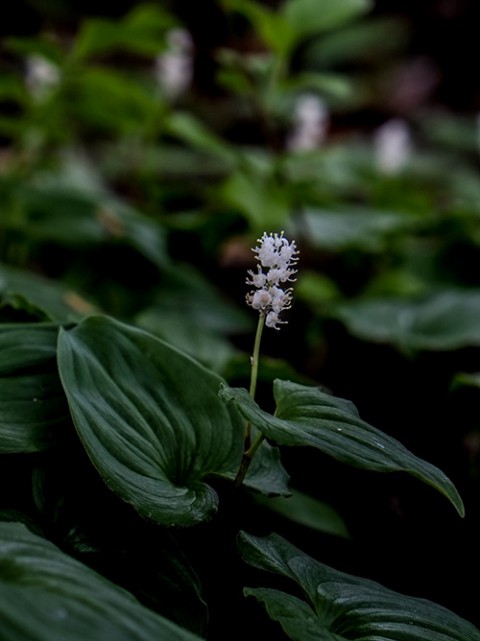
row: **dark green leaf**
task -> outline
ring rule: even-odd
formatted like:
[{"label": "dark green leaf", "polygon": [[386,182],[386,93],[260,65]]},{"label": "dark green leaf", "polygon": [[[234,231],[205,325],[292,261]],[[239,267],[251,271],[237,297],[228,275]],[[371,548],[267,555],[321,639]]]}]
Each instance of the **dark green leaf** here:
[{"label": "dark green leaf", "polygon": [[223,388],[221,394],[225,400],[234,402],[243,416],[264,433],[266,437],[276,444],[291,446],[312,446],[340,461],[356,467],[382,472],[404,471],[430,485],[445,495],[463,516],[464,510],[462,500],[453,484],[443,472],[431,464],[415,456],[396,440],[368,424],[360,418],[353,404],[346,400],[334,397],[316,388],[285,381],[275,380],[274,391],[277,407],[275,417],[261,410],[245,389]]},{"label": "dark green leaf", "polygon": [[280,56],[285,56],[289,51],[295,40],[295,30],[291,28],[287,21],[280,13],[269,8],[257,2],[249,0],[233,0],[232,4],[232,8],[242,13],[250,20],[255,32],[259,34],[267,46]]},{"label": "dark green leaf", "polygon": [[340,641],[341,637],[330,633],[318,623],[318,619],[310,605],[298,598],[286,593],[273,589],[263,588],[247,589],[243,590],[246,596],[254,596],[265,608],[270,618],[280,623],[287,636],[296,641]]},{"label": "dark green leaf", "polygon": [[144,607],[128,593],[62,552],[48,541],[33,534],[21,523],[0,523],[0,637],[5,641],[128,641],[198,641],[198,637]]},{"label": "dark green leaf", "polygon": [[236,351],[230,343],[216,332],[209,329],[202,325],[193,317],[184,313],[181,309],[173,310],[160,306],[151,307],[139,314],[135,319],[138,325],[162,339],[174,345],[214,371],[221,373]]},{"label": "dark green leaf", "polygon": [[409,215],[358,208],[349,208],[349,211],[341,211],[309,210],[304,214],[309,242],[316,247],[336,251],[351,248],[358,248],[367,251],[377,251],[383,248],[386,240],[401,232],[414,228],[418,223],[417,219]]},{"label": "dark green leaf", "polygon": [[58,349],[59,369],[76,427],[89,456],[109,487],[144,515],[160,523],[168,525],[190,525],[210,518],[217,508],[218,497],[214,489],[203,480],[210,475],[232,476],[238,468],[241,458],[243,426],[238,413],[230,411],[217,395],[221,379],[185,355],[152,335],[105,317],[95,316],[87,319],[71,331],[61,330]]},{"label": "dark green leaf", "polygon": [[160,314],[164,311],[168,314],[175,313],[189,319],[198,325],[199,330],[206,329],[217,335],[224,335],[252,330],[251,316],[244,309],[233,304],[205,277],[199,269],[195,269],[190,265],[177,263],[173,266],[162,271],[162,279],[157,290],[156,304],[151,311]]},{"label": "dark green leaf", "polygon": [[78,34],[72,56],[77,59],[87,59],[95,56],[127,51],[139,55],[154,55],[159,53],[164,46],[164,35],[168,27],[172,27],[174,23],[171,17],[158,6],[150,3],[134,8],[122,21],[97,18],[87,20]]},{"label": "dark green leaf", "polygon": [[[288,485],[290,477],[281,464],[280,453],[278,447],[272,447],[268,442],[263,442],[252,461],[246,478],[244,484],[248,487],[269,496],[282,497],[287,497],[291,495]],[[255,428],[252,432],[252,436],[256,434]]]},{"label": "dark green leaf", "polygon": [[178,111],[168,116],[165,125],[167,132],[196,149],[206,152],[218,157],[231,168],[235,167],[236,157],[236,152],[229,147],[222,139],[218,137],[203,124],[187,112],[182,112]]},{"label": "dark green leaf", "polygon": [[319,32],[336,28],[368,11],[372,6],[371,0],[322,0],[320,7],[317,0],[286,0],[282,8],[282,14],[296,35],[296,41]]},{"label": "dark green leaf", "polygon": [[279,182],[263,168],[250,167],[247,171],[238,170],[229,177],[223,184],[220,191],[220,196],[227,206],[239,211],[247,220],[253,230],[259,230],[279,227],[286,224],[291,212],[291,199],[284,185]]},{"label": "dark green leaf", "polygon": [[41,318],[60,323],[66,323],[79,320],[87,313],[91,313],[94,309],[92,305],[76,292],[64,285],[32,273],[0,264],[0,303],[33,313]]},{"label": "dark green leaf", "polygon": [[267,498],[260,496],[256,499],[263,506],[281,515],[289,520],[321,532],[344,537],[349,537],[345,523],[338,513],[331,507],[327,504],[297,490],[291,490],[291,495],[288,497],[281,496],[273,498]]},{"label": "dark green leaf", "polygon": [[446,290],[421,299],[403,298],[381,298],[358,300],[343,304],[337,308],[334,314],[343,321],[350,331],[361,338],[378,342],[391,343],[403,349],[449,350],[474,345],[480,345],[480,290]]},{"label": "dark green leaf", "polygon": [[445,608],[426,600],[407,596],[392,591],[370,580],[355,577],[338,571],[316,561],[277,535],[260,539],[241,532],[239,539],[239,546],[243,558],[253,566],[287,577],[299,585],[306,597],[305,601],[276,590],[266,589],[246,589],[245,594],[254,596],[264,603],[270,616],[280,622],[287,635],[296,641],[338,641],[356,639],[368,641],[480,641],[480,632],[474,626]]},{"label": "dark green leaf", "polygon": [[0,325],[0,350],[2,357],[0,364],[0,453],[32,452],[45,449],[54,441],[62,425],[68,417],[68,409],[56,366],[56,346],[58,330],[56,326],[44,324],[34,324],[22,325]]},{"label": "dark green leaf", "polygon": [[104,183],[97,167],[83,154],[71,152],[63,155],[61,167],[54,172],[43,174],[41,187],[20,185],[18,190],[14,195],[15,199],[21,202],[24,210],[24,231],[27,236],[45,242],[54,242],[65,246],[90,245],[111,242],[119,242],[133,247],[141,254],[158,266],[163,267],[167,263],[164,231],[159,222],[141,213],[116,196],[112,195]]}]

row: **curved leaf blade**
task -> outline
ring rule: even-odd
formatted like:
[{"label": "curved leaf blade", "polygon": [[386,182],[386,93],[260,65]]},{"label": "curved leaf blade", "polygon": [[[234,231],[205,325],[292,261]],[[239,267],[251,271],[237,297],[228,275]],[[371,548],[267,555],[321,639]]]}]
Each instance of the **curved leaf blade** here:
[{"label": "curved leaf blade", "polygon": [[0,350],[2,357],[0,364],[0,453],[18,453],[39,451],[48,448],[56,439],[63,423],[69,416],[67,404],[59,378],[56,363],[56,346],[58,329],[54,324],[0,325]]},{"label": "curved leaf blade", "polygon": [[65,554],[48,541],[30,532],[22,523],[0,523],[0,637],[7,641],[112,641],[199,641],[198,637],[141,605],[133,596],[74,559]]},{"label": "curved leaf blade", "polygon": [[464,347],[480,345],[480,325],[478,321],[480,314],[480,289],[462,290],[451,289],[437,292],[427,297],[418,299],[396,297],[392,298],[370,298],[360,299],[339,305],[333,313],[348,329],[353,334],[365,340],[381,343],[389,343],[406,350],[454,350]]},{"label": "curved leaf blade", "polygon": [[274,383],[274,391],[277,407],[275,417],[261,410],[245,389],[222,388],[222,395],[225,400],[234,402],[241,414],[276,444],[290,446],[312,446],[340,461],[356,467],[381,472],[406,472],[437,489],[449,499],[460,515],[464,514],[463,502],[452,482],[441,470],[413,454],[399,442],[361,419],[353,404],[346,400],[334,397],[317,388],[277,379]]},{"label": "curved leaf blade", "polygon": [[[245,561],[254,566],[289,578],[300,586],[306,597],[305,602],[286,593],[268,589],[248,589],[244,592],[264,602],[271,617],[281,623],[287,635],[296,641],[340,641],[359,637],[364,641],[474,641],[480,641],[480,631],[471,624],[447,609],[428,600],[411,597],[392,591],[373,581],[348,575],[320,563],[277,535],[260,538],[241,533],[238,542],[241,554]],[[295,617],[301,617],[303,624],[296,625]]]},{"label": "curved leaf blade", "polygon": [[291,489],[291,495],[287,497],[282,496],[273,498],[257,497],[256,502],[268,509],[295,523],[311,529],[337,536],[348,538],[349,534],[346,524],[338,512],[333,509],[330,505],[298,490]]},{"label": "curved leaf blade", "polygon": [[218,497],[215,490],[203,480],[210,475],[231,476],[239,466],[242,449],[243,424],[238,414],[225,406],[218,397],[220,378],[184,354],[146,332],[103,316],[91,316],[71,331],[61,330],[58,345],[59,371],[77,431],[90,458],[108,486],[143,515],[161,524],[187,526],[209,519],[217,509]]}]

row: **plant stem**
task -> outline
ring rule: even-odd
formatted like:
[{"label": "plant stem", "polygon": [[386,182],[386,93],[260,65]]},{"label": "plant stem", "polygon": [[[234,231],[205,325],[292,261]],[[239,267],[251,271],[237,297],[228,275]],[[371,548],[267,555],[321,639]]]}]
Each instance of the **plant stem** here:
[{"label": "plant stem", "polygon": [[[260,431],[252,445],[251,442],[251,423],[248,421],[245,426],[244,435],[244,452],[238,473],[235,479],[235,486],[238,487],[242,484],[247,472],[251,461],[258,448],[264,440],[263,434]],[[257,326],[252,357],[251,358],[251,376],[249,393],[253,400],[255,398],[256,388],[258,376],[259,358],[261,339],[265,321],[265,316],[260,314]]]},{"label": "plant stem", "polygon": [[259,432],[256,438],[251,446],[244,452],[240,466],[239,470],[235,479],[235,486],[240,487],[244,480],[250,464],[253,457],[257,450],[265,439],[264,433]]},{"label": "plant stem", "polygon": [[[262,334],[265,321],[265,315],[260,314],[257,326],[254,344],[253,353],[251,357],[251,370],[250,387],[249,392],[252,399],[255,399],[256,388],[258,376],[259,360],[260,347]],[[244,450],[247,451],[250,446],[250,441],[251,425],[249,421],[245,426],[244,439]]]}]

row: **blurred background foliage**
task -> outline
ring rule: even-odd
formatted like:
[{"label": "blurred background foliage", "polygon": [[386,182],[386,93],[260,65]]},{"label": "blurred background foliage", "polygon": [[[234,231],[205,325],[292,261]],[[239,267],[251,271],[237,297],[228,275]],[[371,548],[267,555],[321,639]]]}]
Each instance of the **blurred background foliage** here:
[{"label": "blurred background foliage", "polygon": [[305,453],[289,453],[295,487],[336,506],[349,526],[353,541],[327,544],[360,574],[373,574],[394,589],[412,592],[411,575],[418,576],[414,589],[480,625],[477,600],[460,576],[466,567],[478,574],[480,451],[480,205],[479,141],[480,79],[474,68],[479,7],[473,0],[431,0],[423,3],[361,0],[225,0],[144,3],[26,0],[13,4],[0,23],[0,314],[1,322],[52,320],[66,324],[98,310],[135,324],[175,344],[234,383],[247,384],[254,317],[243,307],[245,270],[252,266],[251,248],[262,231],[284,231],[302,250],[290,324],[265,336],[261,382],[280,377],[317,383],[355,402],[363,417],[446,471],[464,496],[468,517],[460,523],[445,505],[402,478],[377,479],[349,469],[333,484],[331,462],[304,464]]}]

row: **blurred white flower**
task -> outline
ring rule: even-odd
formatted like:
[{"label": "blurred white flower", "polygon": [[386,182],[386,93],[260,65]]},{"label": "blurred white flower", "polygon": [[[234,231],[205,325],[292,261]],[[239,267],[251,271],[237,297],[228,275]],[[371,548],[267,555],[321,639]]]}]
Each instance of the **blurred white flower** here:
[{"label": "blurred white flower", "polygon": [[60,82],[60,71],[57,65],[41,55],[36,54],[28,57],[26,61],[25,82],[28,89],[33,97],[37,100],[42,100],[48,97],[52,91]]},{"label": "blurred white flower", "polygon": [[329,120],[329,114],[324,102],[317,96],[313,94],[306,94],[298,97],[294,109],[293,124],[293,128],[287,139],[287,148],[293,151],[308,151],[319,147],[324,142],[327,132]]},{"label": "blurred white flower", "polygon": [[174,99],[186,91],[191,83],[193,75],[193,42],[190,34],[186,29],[180,28],[175,28],[170,30],[167,36],[167,50],[156,58],[155,63],[155,76],[161,87],[170,98]]},{"label": "blurred white flower", "polygon": [[280,284],[295,281],[293,277],[297,270],[291,267],[298,261],[295,241],[289,242],[282,234],[264,234],[258,241],[259,245],[251,250],[256,254],[256,258],[260,263],[257,267],[257,272],[248,269],[247,284],[252,285],[257,289],[249,292],[246,297],[247,304],[264,316],[266,326],[276,329],[280,328],[276,325],[287,323],[279,318],[279,313],[291,307],[293,288],[283,289]]},{"label": "blurred white flower", "polygon": [[412,139],[410,129],[406,122],[400,119],[391,119],[378,128],[375,133],[373,141],[376,165],[379,171],[386,174],[394,174],[400,171],[407,164],[412,152]]}]

